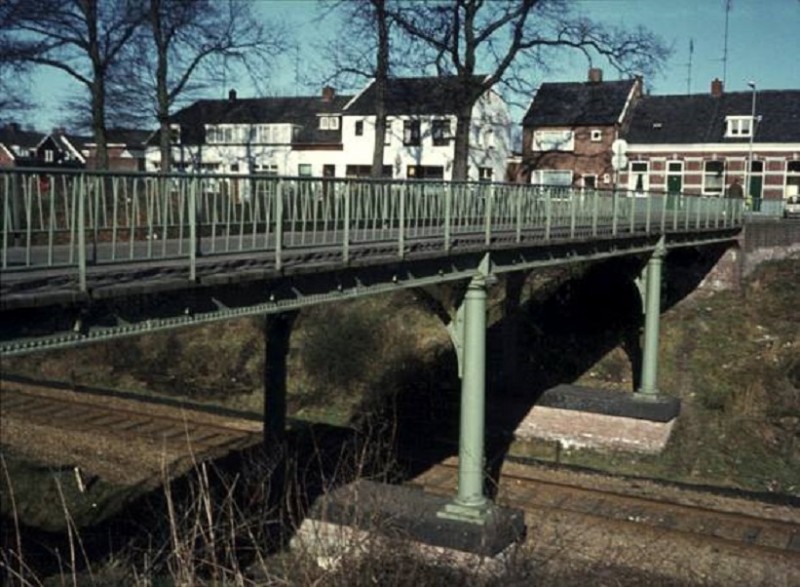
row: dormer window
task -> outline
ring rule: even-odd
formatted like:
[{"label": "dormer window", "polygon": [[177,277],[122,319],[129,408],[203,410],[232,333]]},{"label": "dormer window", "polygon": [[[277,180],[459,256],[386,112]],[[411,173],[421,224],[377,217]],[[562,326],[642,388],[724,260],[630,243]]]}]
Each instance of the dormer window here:
[{"label": "dormer window", "polygon": [[322,130],[339,130],[339,118],[335,116],[321,116],[320,121],[319,128]]},{"label": "dormer window", "polygon": [[591,142],[598,142],[602,141],[603,131],[600,129],[592,129],[591,131],[590,138]]},{"label": "dormer window", "polygon": [[753,133],[753,116],[726,116],[726,129],[725,138],[733,138],[750,137]]}]

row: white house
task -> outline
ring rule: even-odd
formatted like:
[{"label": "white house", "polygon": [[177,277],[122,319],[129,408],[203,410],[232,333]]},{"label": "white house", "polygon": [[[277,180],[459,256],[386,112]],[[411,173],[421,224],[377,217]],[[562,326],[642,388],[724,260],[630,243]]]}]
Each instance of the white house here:
[{"label": "white house", "polygon": [[[385,104],[387,117],[387,130],[384,140],[384,165],[394,178],[420,179],[451,179],[454,156],[454,140],[456,128],[456,96],[462,89],[459,77],[438,77],[393,78],[388,81]],[[496,92],[489,90],[477,101],[472,112],[468,175],[471,180],[504,181],[507,157],[511,154],[510,118],[506,104]],[[371,163],[375,138],[375,86],[373,81],[344,107],[342,122],[343,143],[348,175],[367,175]]]},{"label": "white house", "polygon": [[[374,142],[374,83],[370,84],[356,96],[337,96],[332,88],[325,87],[320,97],[300,97],[239,99],[232,90],[227,100],[201,100],[173,115],[171,120],[172,166],[173,170],[197,170],[213,173],[263,173],[288,176],[339,177],[366,175],[371,165]],[[451,179],[456,121],[453,92],[457,91],[453,78],[428,77],[424,78],[392,78],[387,89],[387,128],[384,157],[386,175],[394,178]],[[478,100],[473,110],[469,158],[469,179],[504,180],[505,164],[510,151],[510,120],[505,102],[495,92],[489,91]],[[151,137],[146,150],[146,170],[153,171],[161,168],[157,133]]]}]

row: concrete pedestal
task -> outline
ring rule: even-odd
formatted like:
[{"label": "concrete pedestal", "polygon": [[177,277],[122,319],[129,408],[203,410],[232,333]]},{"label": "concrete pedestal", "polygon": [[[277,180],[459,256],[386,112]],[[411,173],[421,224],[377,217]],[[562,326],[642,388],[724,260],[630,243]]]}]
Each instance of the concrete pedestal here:
[{"label": "concrete pedestal", "polygon": [[518,427],[514,435],[521,439],[539,439],[558,442],[563,447],[613,449],[647,453],[659,453],[664,449],[680,410],[680,399],[660,395],[650,396],[568,385],[560,385],[546,391]]},{"label": "concrete pedestal", "polygon": [[345,553],[352,555],[360,551],[367,555],[370,548],[390,547],[392,541],[402,541],[422,556],[433,557],[437,563],[456,564],[500,565],[504,560],[504,552],[526,536],[523,511],[492,506],[484,524],[476,524],[443,518],[437,515],[452,499],[428,494],[416,487],[394,486],[361,480],[319,498],[314,505],[292,541],[292,547],[306,549],[322,566],[334,564]]}]

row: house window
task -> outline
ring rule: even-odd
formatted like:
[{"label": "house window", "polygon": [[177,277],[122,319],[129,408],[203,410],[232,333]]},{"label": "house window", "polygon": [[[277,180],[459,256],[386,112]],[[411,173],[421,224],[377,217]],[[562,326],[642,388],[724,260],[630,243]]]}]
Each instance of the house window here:
[{"label": "house window", "polygon": [[445,146],[449,144],[450,136],[450,120],[446,119],[436,119],[432,121],[432,137],[434,146]]},{"label": "house window", "polygon": [[590,134],[590,138],[591,142],[600,142],[602,139],[603,135],[603,131],[600,129],[593,129]]},{"label": "house window", "polygon": [[649,163],[645,161],[636,161],[630,163],[628,179],[628,189],[637,193],[637,194],[641,194],[649,190]]},{"label": "house window", "polygon": [[[360,177],[367,178],[371,176],[371,165],[347,165],[345,173],[346,177]],[[387,178],[392,178],[392,166],[388,165],[384,165],[382,168],[382,177]]]},{"label": "house window", "polygon": [[384,145],[387,146],[391,144],[392,136],[392,122],[387,119],[386,126],[384,136]]},{"label": "house window", "polygon": [[753,116],[726,116],[726,129],[725,138],[731,138],[750,137],[753,133]]},{"label": "house window", "polygon": [[572,130],[536,130],[533,136],[533,143],[532,147],[534,151],[574,151],[574,134]]},{"label": "house window", "polygon": [[322,130],[339,130],[339,118],[335,116],[321,116],[320,119],[320,123],[319,128]]},{"label": "house window", "polygon": [[479,167],[479,181],[484,182],[491,182],[493,179],[493,169],[490,167]]},{"label": "house window", "polygon": [[795,198],[800,196],[800,160],[787,161],[786,174],[785,198],[793,197]]},{"label": "house window", "polygon": [[597,175],[584,175],[582,179],[583,179],[583,184],[584,188],[591,189],[595,189],[597,185]]},{"label": "house window", "polygon": [[408,120],[404,122],[404,128],[403,141],[406,146],[420,146],[420,120]]},{"label": "house window", "polygon": [[260,165],[256,165],[255,170],[258,173],[263,174],[269,176],[278,176],[278,166],[275,164],[262,164]]},{"label": "house window", "polygon": [[170,144],[180,144],[180,125],[171,125],[169,130],[170,134]]},{"label": "house window", "polygon": [[363,136],[364,125],[364,121],[356,121],[355,124],[355,135],[358,136]]},{"label": "house window", "polygon": [[703,194],[722,194],[724,186],[724,162],[719,160],[710,160],[704,162],[703,189]]},{"label": "house window", "polygon": [[44,151],[44,158],[45,162],[53,162],[54,158],[54,153],[53,151],[48,149]]},{"label": "house window", "polygon": [[298,177],[312,177],[312,164],[298,164]]},{"label": "house window", "polygon": [[480,145],[487,149],[491,149],[495,147],[495,140],[494,129],[488,128],[483,131],[481,138]]},{"label": "house window", "polygon": [[531,183],[535,185],[562,186],[571,186],[573,179],[571,170],[551,170],[543,169],[533,171],[531,178]]},{"label": "house window", "polygon": [[237,163],[234,163],[230,164],[230,171],[236,173],[240,172],[239,171],[239,164]]},{"label": "house window", "polygon": [[434,180],[442,180],[444,177],[444,168],[441,166],[417,166],[411,165],[407,167],[407,179]]}]

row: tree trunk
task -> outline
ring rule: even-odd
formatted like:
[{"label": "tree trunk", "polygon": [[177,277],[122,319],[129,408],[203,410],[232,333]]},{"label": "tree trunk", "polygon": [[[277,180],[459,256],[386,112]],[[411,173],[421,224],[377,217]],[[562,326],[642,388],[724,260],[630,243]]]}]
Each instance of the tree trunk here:
[{"label": "tree trunk", "polygon": [[454,156],[452,174],[452,181],[466,181],[468,178],[468,164],[470,140],[472,109],[472,104],[466,106],[462,106],[457,113],[457,120],[454,144]]},{"label": "tree trunk", "polygon": [[169,119],[169,110],[170,104],[167,75],[168,65],[168,48],[162,29],[162,5],[160,0],[151,0],[150,7],[150,24],[156,49],[157,64],[156,69],[156,100],[157,118],[159,126],[160,173],[168,173],[171,168],[171,139]]},{"label": "tree trunk", "polygon": [[107,170],[109,166],[105,119],[105,84],[103,76],[96,76],[91,88],[92,98],[92,128],[96,145],[95,162],[95,168],[101,170]]},{"label": "tree trunk", "polygon": [[384,147],[386,124],[386,109],[385,104],[388,79],[389,57],[389,26],[385,6],[385,0],[372,0],[375,11],[376,22],[378,30],[378,45],[375,82],[376,100],[375,140],[370,177],[378,179],[383,176]]}]

